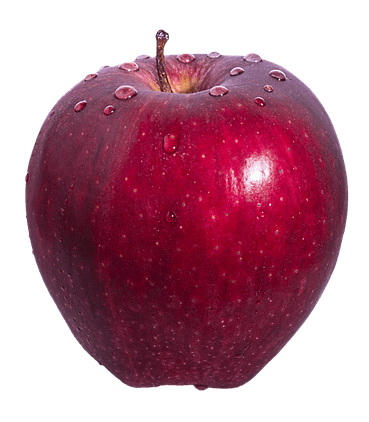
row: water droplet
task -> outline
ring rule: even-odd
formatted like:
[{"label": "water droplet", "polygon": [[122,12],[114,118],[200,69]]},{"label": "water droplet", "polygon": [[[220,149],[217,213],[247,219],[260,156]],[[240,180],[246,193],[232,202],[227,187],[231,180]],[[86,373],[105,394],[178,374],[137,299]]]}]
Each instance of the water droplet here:
[{"label": "water droplet", "polygon": [[271,93],[269,92],[273,92],[273,87],[270,85],[265,85],[264,88],[265,91]]},{"label": "water droplet", "polygon": [[129,72],[133,71],[137,71],[139,70],[139,66],[134,62],[127,62],[129,63],[124,63],[119,66],[119,69],[124,70]]},{"label": "water droplet", "polygon": [[25,179],[26,184],[29,180],[29,173],[27,173]]},{"label": "water droplet", "polygon": [[107,105],[109,106],[105,107],[104,112],[105,115],[110,115],[114,113],[115,109],[116,108],[112,105]]},{"label": "water droplet", "polygon": [[219,97],[217,96],[222,96],[226,95],[229,91],[226,87],[222,86],[214,86],[214,87],[210,89],[209,94],[212,96]]},{"label": "water droplet", "polygon": [[218,58],[222,55],[220,53],[216,52],[212,52],[206,55],[208,56],[208,57],[212,59]]},{"label": "water droplet", "polygon": [[269,72],[269,75],[274,78],[280,81],[285,81],[287,79],[285,73],[283,71],[279,70],[273,70]]},{"label": "water droplet", "polygon": [[171,211],[168,211],[165,216],[165,220],[169,223],[170,223],[174,222],[176,218],[175,214]]},{"label": "water droplet", "polygon": [[114,94],[117,99],[129,99],[137,95],[138,93],[138,91],[133,87],[128,85],[124,85],[117,88]]},{"label": "water droplet", "polygon": [[262,61],[262,58],[257,54],[252,53],[247,55],[244,58],[245,61],[253,63],[257,63]]},{"label": "water droplet", "polygon": [[235,67],[230,71],[230,75],[233,76],[239,75],[243,73],[244,73],[244,69],[241,67]]},{"label": "water droplet", "polygon": [[173,154],[178,148],[179,144],[179,140],[177,135],[173,134],[166,134],[164,138],[163,147],[164,151],[169,154]]},{"label": "water droplet", "polygon": [[135,59],[137,60],[141,60],[150,58],[150,56],[148,55],[140,55]]},{"label": "water droplet", "polygon": [[90,74],[85,77],[84,81],[89,81],[97,77],[98,75],[98,73],[92,73],[94,74]]},{"label": "water droplet", "polygon": [[191,54],[182,54],[178,56],[177,55],[177,60],[181,62],[186,64],[191,62],[195,60],[195,56]]},{"label": "water droplet", "polygon": [[70,189],[73,190],[74,188],[74,183],[73,183],[70,185]]},{"label": "water droplet", "polygon": [[87,103],[87,102],[88,101],[84,100],[79,102],[75,105],[74,110],[75,112],[79,112],[83,110],[85,107]]},{"label": "water droplet", "polygon": [[266,103],[264,99],[261,97],[255,97],[254,100],[255,103],[260,106],[264,107]]}]

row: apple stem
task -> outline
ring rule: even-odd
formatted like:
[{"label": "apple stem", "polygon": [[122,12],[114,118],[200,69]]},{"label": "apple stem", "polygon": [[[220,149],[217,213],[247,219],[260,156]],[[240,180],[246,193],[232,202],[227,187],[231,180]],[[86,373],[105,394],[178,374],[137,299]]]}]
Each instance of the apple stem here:
[{"label": "apple stem", "polygon": [[159,30],[156,35],[156,47],[157,45],[156,54],[156,61],[157,69],[159,80],[159,84],[161,92],[168,92],[173,93],[172,89],[170,85],[167,73],[165,68],[164,51],[164,47],[169,38],[169,34],[163,30]]}]

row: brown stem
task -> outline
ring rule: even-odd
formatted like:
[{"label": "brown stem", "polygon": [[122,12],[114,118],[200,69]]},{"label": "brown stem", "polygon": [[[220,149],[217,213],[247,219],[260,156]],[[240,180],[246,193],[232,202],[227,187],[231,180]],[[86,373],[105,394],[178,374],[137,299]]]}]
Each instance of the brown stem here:
[{"label": "brown stem", "polygon": [[164,51],[164,47],[169,38],[169,34],[163,30],[159,30],[156,35],[157,46],[156,53],[156,61],[157,69],[159,80],[159,84],[161,92],[173,92],[169,82],[168,76],[165,68]]}]

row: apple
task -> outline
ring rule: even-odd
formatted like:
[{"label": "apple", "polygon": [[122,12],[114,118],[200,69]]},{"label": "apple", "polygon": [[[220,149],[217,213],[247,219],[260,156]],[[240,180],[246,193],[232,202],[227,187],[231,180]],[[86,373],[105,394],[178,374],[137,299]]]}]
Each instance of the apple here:
[{"label": "apple", "polygon": [[38,136],[30,161],[26,181],[26,207],[29,232],[35,258],[46,286],[73,334],[86,351],[125,384],[135,387],[167,385],[195,385],[198,389],[239,387],[249,381],[284,347],[310,314],[325,289],[336,264],[345,227],[348,201],[347,179],[341,149],[330,119],[315,95],[289,71],[254,54],[243,56],[226,56],[216,53],[163,56],[168,34],[158,31],[156,57],[140,56],[134,61],[102,69],[87,76],[59,100],[47,117]]}]

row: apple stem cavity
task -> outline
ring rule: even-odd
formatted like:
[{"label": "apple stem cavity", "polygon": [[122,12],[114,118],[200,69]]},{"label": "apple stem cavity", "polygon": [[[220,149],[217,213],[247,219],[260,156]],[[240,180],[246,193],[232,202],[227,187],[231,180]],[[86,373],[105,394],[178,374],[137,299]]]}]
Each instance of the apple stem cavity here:
[{"label": "apple stem cavity", "polygon": [[169,34],[163,30],[159,30],[156,35],[156,61],[157,69],[159,80],[160,92],[167,92],[174,93],[169,82],[168,76],[165,68],[164,49],[166,43],[169,39]]}]

